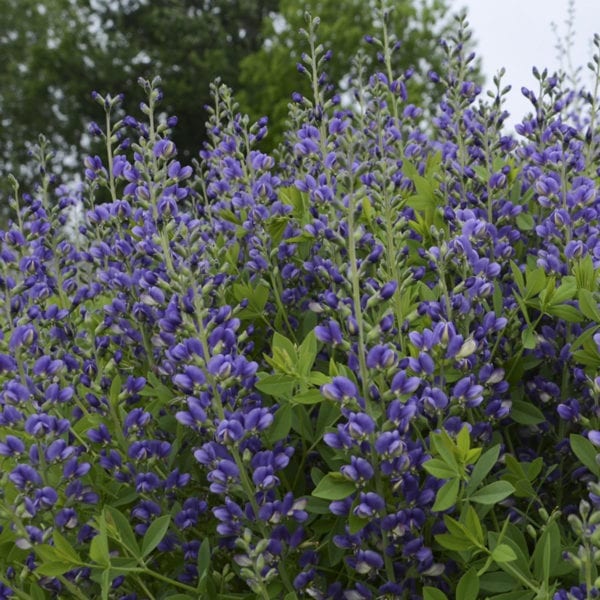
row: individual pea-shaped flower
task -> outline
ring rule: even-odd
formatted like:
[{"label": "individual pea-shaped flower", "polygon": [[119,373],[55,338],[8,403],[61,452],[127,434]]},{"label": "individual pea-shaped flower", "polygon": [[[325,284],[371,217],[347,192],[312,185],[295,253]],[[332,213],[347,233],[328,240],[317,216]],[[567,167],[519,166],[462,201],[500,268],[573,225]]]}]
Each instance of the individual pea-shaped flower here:
[{"label": "individual pea-shaped flower", "polygon": [[348,415],[347,431],[353,439],[360,440],[366,439],[370,434],[374,432],[376,426],[374,421],[368,414],[361,412],[355,413],[353,412]]},{"label": "individual pea-shaped flower", "polygon": [[412,392],[416,391],[421,383],[421,379],[415,376],[409,377],[403,369],[397,373],[393,378],[390,387],[391,391],[398,396],[412,393]]},{"label": "individual pea-shaped flower", "polygon": [[343,376],[337,376],[333,378],[332,382],[321,386],[321,391],[324,397],[327,399],[344,403],[358,398],[358,391],[356,385],[349,379]]},{"label": "individual pea-shaped flower", "polygon": [[366,364],[368,368],[375,369],[384,369],[393,366],[397,360],[397,355],[391,348],[381,345],[377,345],[368,352],[366,359]]},{"label": "individual pea-shaped flower", "polygon": [[355,508],[353,512],[358,518],[369,519],[378,516],[385,507],[385,501],[377,493],[371,492],[363,493],[361,492],[359,496],[359,503]]},{"label": "individual pea-shaped flower", "polygon": [[333,345],[342,344],[343,340],[342,333],[339,324],[335,321],[331,320],[323,325],[318,325],[315,329],[315,335],[318,340],[324,343]]},{"label": "individual pea-shaped flower", "polygon": [[361,457],[351,456],[351,464],[342,466],[340,470],[343,475],[348,479],[356,483],[357,485],[362,486],[374,476],[374,470],[370,463],[365,459]]},{"label": "individual pea-shaped flower", "polygon": [[25,451],[25,446],[22,440],[16,437],[11,435],[7,435],[4,442],[0,442],[0,456],[15,456],[20,454]]},{"label": "individual pea-shaped flower", "polygon": [[372,550],[358,550],[354,556],[345,558],[348,565],[360,574],[364,575],[382,568],[384,563],[383,559],[380,554]]},{"label": "individual pea-shaped flower", "polygon": [[239,419],[235,418],[223,419],[218,425],[215,437],[220,443],[227,444],[232,444],[240,440],[244,436],[245,432],[244,428]]}]

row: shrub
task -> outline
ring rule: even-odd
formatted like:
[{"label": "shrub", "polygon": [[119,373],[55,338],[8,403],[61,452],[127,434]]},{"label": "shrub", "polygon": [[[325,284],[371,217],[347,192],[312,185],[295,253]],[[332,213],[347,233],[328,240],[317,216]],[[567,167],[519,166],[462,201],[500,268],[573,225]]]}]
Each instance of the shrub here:
[{"label": "shrub", "polygon": [[256,149],[267,128],[237,113],[229,88],[214,84],[208,142],[192,166],[180,164],[170,133],[176,121],[158,114],[159,80],[141,82],[147,97],[142,118],[111,119],[123,97],[93,95],[106,114],[106,126],[90,128],[106,141],[106,156],[86,158],[83,183],[56,186],[45,139],[36,150],[41,183],[33,195],[20,194],[15,180],[14,220],[1,235],[2,336],[0,342],[0,587],[1,598],[286,598],[564,599],[597,597],[600,416],[599,224],[597,96],[565,89],[561,77],[536,71],[540,93],[524,90],[535,111],[517,126],[518,139],[505,132],[501,77],[487,102],[479,100],[481,89],[468,79],[473,57],[462,52],[469,35],[463,19],[447,44],[445,72],[429,76],[446,91],[435,120],[426,124],[404,93],[410,73],[392,73],[390,56],[398,47],[382,19],[382,36],[366,38],[378,50],[380,70],[369,75],[357,56],[352,106],[346,108],[328,87],[324,69],[329,58],[316,43],[317,19],[307,18],[307,50],[298,68],[310,78],[314,97],[294,96],[285,145],[272,157]]}]

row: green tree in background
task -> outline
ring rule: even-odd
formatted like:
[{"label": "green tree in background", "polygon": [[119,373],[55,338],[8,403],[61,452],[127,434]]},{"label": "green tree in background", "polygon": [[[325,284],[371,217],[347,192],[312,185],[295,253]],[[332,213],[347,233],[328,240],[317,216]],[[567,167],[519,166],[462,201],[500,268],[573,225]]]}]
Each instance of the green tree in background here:
[{"label": "green tree in background", "polygon": [[[137,79],[161,75],[165,92],[164,111],[179,118],[174,138],[184,158],[193,156],[201,146],[207,114],[203,107],[210,102],[209,83],[217,77],[233,88],[241,108],[255,118],[269,116],[271,134],[266,143],[271,147],[279,140],[292,91],[303,91],[306,83],[296,69],[299,27],[303,27],[305,10],[321,17],[320,39],[336,53],[327,67],[331,82],[337,85],[350,70],[351,60],[364,35],[377,32],[375,1],[363,0],[43,0],[0,0],[0,191],[7,191],[6,174],[12,171],[21,178],[27,177],[18,167],[27,163],[26,142],[36,141],[39,132],[47,136],[54,147],[63,151],[60,162],[66,169],[81,162],[77,153],[89,122],[101,118],[101,112],[90,98],[91,91],[138,96]],[[440,67],[442,53],[436,41],[452,24],[446,0],[397,0],[393,2],[393,24],[403,48],[395,55],[401,67],[413,65],[421,75]],[[414,101],[426,94],[435,102],[434,92],[427,88],[427,77],[417,76],[413,78]]]},{"label": "green tree in background", "polygon": [[[280,2],[280,12],[276,18],[266,21],[264,38],[268,41],[255,53],[244,58],[241,63],[239,91],[236,95],[243,111],[256,118],[267,114],[270,118],[269,137],[272,142],[278,142],[284,129],[291,94],[295,91],[308,94],[308,80],[295,69],[303,46],[298,43],[298,29],[306,26],[304,15],[306,11],[320,18],[319,41],[333,51],[333,58],[326,66],[328,78],[337,88],[350,73],[352,60],[360,46],[365,46],[367,56],[376,59],[376,49],[362,41],[365,35],[378,35],[380,30],[377,7],[381,3],[373,0],[293,0]],[[409,82],[409,97],[411,102],[435,106],[439,100],[439,93],[427,77],[428,70],[441,71],[444,55],[438,40],[451,32],[453,21],[446,0],[395,0],[386,3],[390,9],[390,28],[401,43],[400,49],[393,55],[394,69],[398,71],[414,67],[415,73]]]}]

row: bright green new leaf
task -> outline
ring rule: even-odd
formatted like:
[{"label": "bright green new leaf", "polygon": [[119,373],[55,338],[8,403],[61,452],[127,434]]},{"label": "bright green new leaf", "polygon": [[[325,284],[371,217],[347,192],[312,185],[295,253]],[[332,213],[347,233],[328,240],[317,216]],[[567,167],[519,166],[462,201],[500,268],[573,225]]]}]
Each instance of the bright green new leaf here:
[{"label": "bright green new leaf", "polygon": [[494,561],[498,563],[504,563],[514,561],[517,557],[515,552],[509,545],[505,544],[500,544],[494,548],[491,555]]}]

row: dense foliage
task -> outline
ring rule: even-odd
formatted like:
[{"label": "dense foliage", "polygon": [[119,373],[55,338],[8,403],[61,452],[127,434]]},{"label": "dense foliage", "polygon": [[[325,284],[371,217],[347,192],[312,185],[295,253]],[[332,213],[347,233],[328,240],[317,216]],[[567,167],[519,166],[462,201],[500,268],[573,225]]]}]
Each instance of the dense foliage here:
[{"label": "dense foliage", "polygon": [[[238,112],[228,87],[215,84],[207,141],[191,166],[180,162],[171,134],[175,118],[158,119],[159,81],[140,81],[147,96],[140,117],[117,117],[122,97],[93,95],[106,114],[106,130],[97,129],[107,155],[87,157],[83,184],[57,184],[44,138],[35,152],[40,180],[35,195],[21,194],[14,179],[14,221],[1,233],[0,446],[0,598],[232,599],[236,598],[557,599],[597,597],[600,547],[599,419],[600,377],[598,97],[565,89],[561,77],[536,72],[540,91],[522,90],[534,107],[512,136],[504,132],[503,88],[499,77],[487,102],[473,80],[465,22],[444,46],[445,67],[428,75],[444,94],[431,122],[405,92],[412,73],[392,69],[393,39],[381,14],[381,35],[368,38],[381,57],[373,66],[358,56],[353,106],[344,108],[323,77],[329,56],[315,38],[318,21],[306,17],[306,53],[297,69],[309,79],[312,95],[295,94],[285,141],[275,158],[255,149],[267,132],[265,119],[253,124]],[[95,203],[98,194],[109,194],[110,203]],[[590,63],[600,80],[600,57]]]},{"label": "dense foliage", "polygon": [[[42,132],[69,160],[59,160],[60,168],[72,174],[74,156],[78,165],[85,156],[81,143],[88,143],[87,126],[98,117],[97,108],[88,96],[92,88],[104,93],[119,91],[135,97],[139,75],[149,80],[159,74],[168,93],[160,109],[178,116],[181,126],[171,132],[181,158],[191,159],[205,139],[206,105],[211,103],[209,83],[218,77],[240,96],[243,110],[258,118],[266,114],[276,126],[264,142],[271,148],[280,140],[291,92],[302,91],[303,78],[294,70],[293,49],[298,43],[297,29],[301,26],[305,4],[316,14],[321,14],[326,42],[336,48],[336,59],[328,73],[336,86],[348,71],[350,57],[366,31],[372,31],[374,18],[373,3],[362,1],[343,2],[291,0],[135,0],[0,0],[0,54],[4,57],[0,65],[0,190],[6,191],[6,174],[22,169],[21,184],[28,184],[30,172],[26,167],[28,145]],[[402,69],[418,64],[438,70],[442,56],[436,40],[451,24],[447,2],[440,0],[397,0],[393,27],[402,32],[403,51],[396,56]],[[414,78],[413,99],[433,97],[418,76]],[[280,33],[273,28],[278,24],[286,29]],[[93,155],[99,150],[92,144]]]}]

